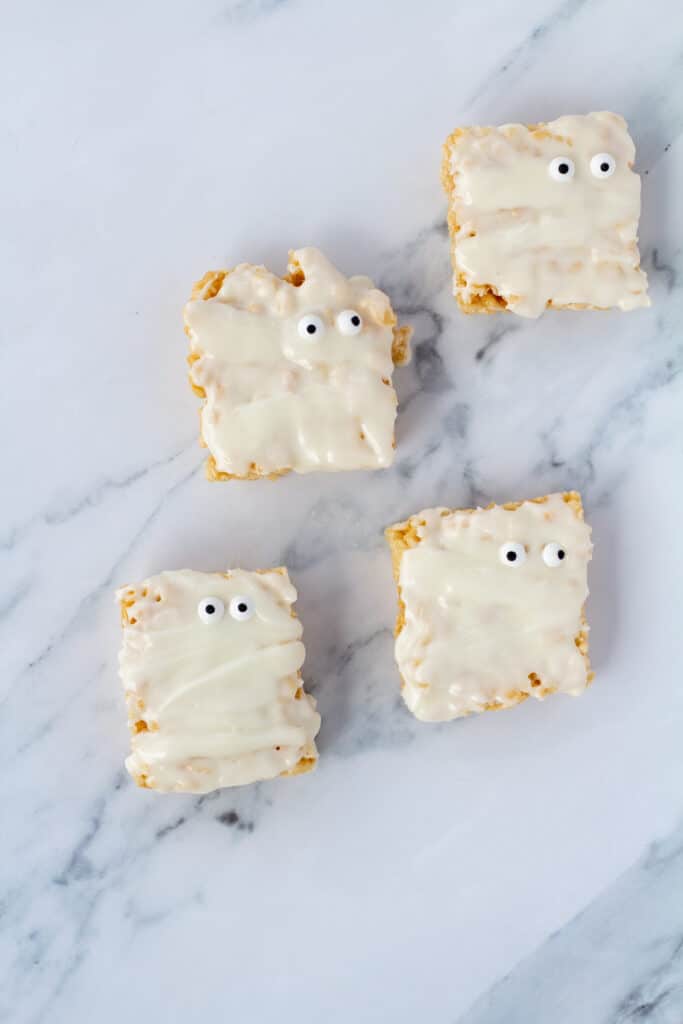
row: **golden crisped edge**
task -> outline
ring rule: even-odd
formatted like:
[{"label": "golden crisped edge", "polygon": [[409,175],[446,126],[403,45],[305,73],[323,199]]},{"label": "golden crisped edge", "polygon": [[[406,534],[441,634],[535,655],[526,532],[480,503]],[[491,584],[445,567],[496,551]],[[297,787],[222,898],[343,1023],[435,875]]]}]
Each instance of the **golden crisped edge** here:
[{"label": "golden crisped edge", "polygon": [[[509,306],[508,300],[497,292],[494,286],[483,282],[470,285],[470,298],[465,300],[464,295],[468,283],[456,264],[456,238],[459,228],[453,205],[453,195],[455,191],[457,173],[451,170],[451,159],[452,151],[458,140],[471,129],[467,127],[457,129],[450,134],[443,145],[441,169],[441,181],[448,198],[447,220],[450,240],[450,256],[455,278],[455,297],[461,311],[466,314],[490,314],[508,310]],[[571,145],[570,139],[549,131],[546,123],[525,125],[535,138],[553,138],[562,143]],[[545,307],[557,310],[578,310],[607,311],[607,307],[594,306],[583,303],[555,304],[552,300],[548,300]],[[496,129],[490,127],[479,128],[482,133],[487,134]],[[514,302],[517,296],[510,297]]]},{"label": "golden crisped edge", "polygon": [[[266,473],[255,463],[251,463],[248,473],[243,475],[233,474],[218,470],[216,464],[215,459],[213,455],[208,455],[206,465],[206,476],[209,481],[221,481],[233,479],[246,480],[266,479],[271,480],[277,479],[291,472],[291,468],[286,468],[277,471]],[[200,443],[202,447],[207,447],[206,443],[202,437],[200,437]]]},{"label": "golden crisped edge", "polygon": [[[159,731],[159,724],[144,718],[145,708],[144,701],[132,693],[125,691],[125,699],[127,704],[129,728],[132,735],[145,731]],[[122,595],[119,600],[122,627],[134,627],[138,621],[128,613],[138,596],[147,597],[149,593],[148,586],[138,587],[130,584],[124,586]],[[294,776],[314,770],[318,760],[317,749],[314,742],[304,747],[300,760],[290,770],[280,773],[280,777]],[[146,773],[138,773],[132,776],[138,787],[146,789],[155,789],[154,780]],[[300,670],[296,674],[298,687],[295,693],[295,699],[301,699],[304,695],[304,682]],[[256,569],[256,573],[266,575],[272,572],[282,575],[287,572],[285,567],[280,566],[270,569]],[[298,618],[293,605],[289,610],[292,618]],[[154,597],[158,603],[162,601],[162,596],[158,594]],[[219,573],[226,578],[230,578],[231,572]]]},{"label": "golden crisped edge", "polygon": [[406,365],[410,360],[411,355],[410,348],[410,343],[413,332],[413,328],[406,325],[393,327],[392,358],[394,365],[399,366]]},{"label": "golden crisped edge", "polygon": [[[148,720],[145,716],[146,707],[143,700],[132,692],[124,691],[127,708],[129,729],[132,735],[145,731],[158,731],[158,723]],[[129,610],[135,602],[139,596],[148,597],[148,589],[146,585],[139,589],[129,584],[119,599],[119,604],[122,627],[134,627],[138,621],[130,615]],[[150,788],[146,776],[135,776],[136,783],[143,788]],[[156,600],[161,602],[161,596],[157,593]]]},{"label": "golden crisped edge", "polygon": [[314,770],[317,765],[317,757],[311,756],[302,756],[301,758],[293,768],[287,771],[280,773],[280,777],[290,777],[306,773]]},{"label": "golden crisped edge", "polygon": [[[205,466],[206,478],[211,482],[231,480],[255,480],[262,479],[275,480],[293,471],[290,466],[271,472],[266,472],[253,461],[247,474],[234,474],[219,470],[214,455],[209,453]],[[389,323],[393,328],[392,359],[395,366],[405,366],[411,358],[410,343],[414,328],[406,325],[398,326],[395,315],[391,309]],[[193,285],[190,300],[210,300],[218,294],[226,277],[232,270],[216,270],[207,272]],[[291,249],[289,253],[288,271],[281,279],[298,288],[305,281],[305,274]],[[187,360],[190,367],[189,382],[193,393],[206,402],[206,391],[192,380],[191,367],[203,354],[199,348],[188,353]],[[201,408],[199,409],[200,427],[199,442],[201,447],[208,448],[201,429]],[[185,326],[185,333],[190,337],[189,327]],[[384,381],[391,387],[391,381]]]},{"label": "golden crisped edge", "polygon": [[456,289],[455,297],[462,312],[469,314],[488,314],[507,309],[507,301],[497,293],[493,286],[483,283],[473,286],[473,292],[468,301],[463,298],[466,282],[464,276],[456,265],[456,237],[459,230],[459,226],[453,204],[453,195],[456,185],[456,175],[451,170],[451,156],[454,145],[469,130],[466,128],[458,128],[449,135],[444,144],[441,168],[441,181],[448,198],[447,220],[450,240],[450,257],[455,277]]},{"label": "golden crisped edge", "polygon": [[[393,575],[396,582],[398,595],[398,611],[394,631],[396,638],[405,626],[405,604],[402,597],[400,582],[400,568],[403,555],[406,551],[419,545],[421,539],[417,529],[425,524],[418,514],[402,522],[389,527],[384,532],[390,549]],[[593,683],[594,675],[590,666],[588,646],[588,631],[585,627],[573,639],[585,661],[587,673],[587,684]],[[584,513],[580,494],[575,491],[563,492],[563,499],[573,510],[579,519],[584,520]],[[533,689],[540,687],[541,696],[546,696],[556,691],[556,687],[545,685],[542,679],[533,672],[528,675]],[[511,702],[518,703],[527,699],[531,694],[514,689],[506,695]],[[443,518],[455,512],[471,514],[477,509],[454,509],[443,508],[439,512]],[[501,710],[511,705],[492,702],[483,706],[485,710]],[[500,507],[512,511],[520,507],[525,501],[503,503]],[[548,501],[549,495],[527,500],[537,504],[542,504]],[[581,613],[582,624],[586,627],[585,605]],[[495,502],[485,506],[486,510],[497,507]],[[401,689],[406,684],[401,678]]]}]

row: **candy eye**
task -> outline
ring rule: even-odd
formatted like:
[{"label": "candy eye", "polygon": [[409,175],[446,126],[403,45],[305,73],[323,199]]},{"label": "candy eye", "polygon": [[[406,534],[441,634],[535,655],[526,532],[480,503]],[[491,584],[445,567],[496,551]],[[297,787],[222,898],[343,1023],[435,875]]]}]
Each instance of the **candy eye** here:
[{"label": "candy eye", "polygon": [[592,158],[590,162],[590,169],[592,174],[597,178],[605,179],[611,176],[614,172],[616,168],[616,162],[613,156],[608,153],[597,153]]},{"label": "candy eye", "polygon": [[344,335],[351,336],[359,334],[362,329],[363,323],[360,314],[350,308],[339,313],[337,317],[337,326],[340,332]]},{"label": "candy eye", "polygon": [[548,173],[554,180],[561,181],[566,181],[574,177],[575,169],[574,163],[569,157],[556,157],[548,164]]},{"label": "candy eye", "polygon": [[206,624],[210,624],[221,620],[225,610],[224,605],[220,598],[214,597],[206,597],[199,602],[197,609],[198,617]]},{"label": "candy eye", "polygon": [[310,314],[300,319],[297,326],[298,332],[301,337],[308,340],[317,340],[324,334],[325,328],[325,324],[321,317],[314,314]]},{"label": "candy eye", "polygon": [[251,601],[246,596],[237,595],[230,600],[229,611],[232,618],[238,621],[245,621],[251,618],[254,612]]},{"label": "candy eye", "polygon": [[542,555],[544,563],[549,567],[559,567],[566,558],[566,552],[564,548],[556,542],[552,542],[545,545],[543,549]]},{"label": "candy eye", "polygon": [[526,552],[525,548],[522,544],[514,542],[509,542],[501,546],[499,550],[499,556],[502,563],[508,565],[518,565],[522,563],[526,560]]}]

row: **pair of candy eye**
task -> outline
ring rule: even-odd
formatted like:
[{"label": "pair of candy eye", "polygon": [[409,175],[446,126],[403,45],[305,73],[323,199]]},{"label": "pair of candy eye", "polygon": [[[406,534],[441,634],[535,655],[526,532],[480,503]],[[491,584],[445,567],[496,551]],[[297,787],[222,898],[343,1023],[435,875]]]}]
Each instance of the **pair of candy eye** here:
[{"label": "pair of candy eye", "polygon": [[[526,560],[527,554],[525,548],[521,543],[511,542],[503,544],[499,550],[500,561],[504,564],[514,566],[522,564]],[[545,545],[542,552],[542,557],[546,566],[554,568],[559,566],[566,560],[566,550],[556,542],[552,542]]]},{"label": "pair of candy eye", "polygon": [[[298,332],[301,337],[308,340],[317,340],[322,337],[325,331],[325,323],[321,317],[315,314],[310,314],[300,319],[297,326]],[[336,325],[340,333],[347,336],[353,336],[359,334],[362,329],[363,323],[362,318],[359,313],[351,309],[340,311],[336,319]]]},{"label": "pair of candy eye", "polygon": [[[614,172],[616,168],[616,162],[613,156],[607,153],[598,153],[593,156],[590,162],[590,170],[594,177],[601,179],[609,178]],[[559,181],[566,181],[572,179],[575,173],[575,164],[570,157],[555,157],[548,165],[548,172],[553,179]]]},{"label": "pair of candy eye", "polygon": [[[225,605],[219,597],[205,597],[198,603],[197,613],[201,621],[206,624],[210,624],[220,621],[225,613]],[[228,609],[230,616],[237,621],[245,621],[251,618],[254,613],[252,602],[245,596],[238,595],[232,598],[229,604]]]}]

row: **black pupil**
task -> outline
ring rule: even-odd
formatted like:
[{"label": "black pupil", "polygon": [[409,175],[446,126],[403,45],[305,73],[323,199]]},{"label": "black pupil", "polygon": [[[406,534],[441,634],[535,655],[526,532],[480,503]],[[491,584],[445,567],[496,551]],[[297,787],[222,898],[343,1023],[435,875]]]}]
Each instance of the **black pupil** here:
[{"label": "black pupil", "polygon": [[562,548],[557,551],[557,556],[559,560],[563,560],[565,557],[565,552]]},{"label": "black pupil", "polygon": [[351,318],[351,322],[353,326],[358,326],[360,323],[360,319],[358,315],[353,315]]},{"label": "black pupil", "polygon": [[316,333],[317,328],[315,324],[311,323],[309,323],[306,328],[308,334],[312,334]]},{"label": "black pupil", "polygon": [[600,166],[601,171],[606,173],[609,169],[609,165],[607,162],[603,162]]},{"label": "black pupil", "polygon": [[569,169],[569,168],[568,164],[564,163],[560,163],[558,167],[559,173],[563,174],[563,175],[568,173]]},{"label": "black pupil", "polygon": [[514,551],[508,551],[506,555],[506,557],[509,562],[513,562],[516,561],[517,557],[517,553]]},{"label": "black pupil", "polygon": [[243,602],[242,602],[238,604],[238,611],[241,613],[245,613],[248,609],[247,604]]},{"label": "black pupil", "polygon": [[206,613],[210,615],[214,614],[215,610],[215,606],[212,604],[207,604],[205,609]]}]

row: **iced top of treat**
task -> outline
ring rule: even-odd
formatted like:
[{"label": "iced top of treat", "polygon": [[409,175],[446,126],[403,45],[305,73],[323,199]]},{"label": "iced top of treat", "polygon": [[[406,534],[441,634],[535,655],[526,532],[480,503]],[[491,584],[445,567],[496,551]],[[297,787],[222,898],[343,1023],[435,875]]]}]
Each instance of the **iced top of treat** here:
[{"label": "iced top of treat", "polygon": [[429,721],[447,720],[475,711],[517,703],[522,693],[543,696],[542,689],[579,694],[588,683],[588,665],[575,640],[585,628],[581,613],[587,594],[587,565],[591,555],[590,530],[581,516],[578,500],[568,502],[563,494],[554,494],[541,501],[525,501],[514,509],[501,506],[470,511],[427,510],[410,519],[415,544],[401,554],[399,584],[405,619],[396,641],[396,658],[404,681],[403,698],[417,717]]},{"label": "iced top of treat", "polygon": [[257,471],[260,475],[290,469],[301,472],[385,467],[393,460],[393,428],[396,412],[396,396],[391,384],[395,319],[388,297],[366,277],[345,277],[315,248],[305,248],[290,254],[289,278],[283,280],[263,267],[244,264],[225,274],[216,293],[207,298],[200,295],[188,303],[184,313],[193,348],[192,381],[206,396],[202,416],[202,435],[220,471],[241,476]]},{"label": "iced top of treat", "polygon": [[614,113],[602,112],[578,116],[565,116],[537,127],[511,123],[497,128],[475,127],[456,132],[449,141],[448,174],[452,183],[451,210],[457,225],[455,244],[456,281],[465,304],[478,287],[487,285],[506,300],[507,308],[523,316],[536,317],[550,304],[629,309],[649,305],[646,276],[640,268],[637,236],[640,207],[640,179],[633,169],[635,148],[624,119]]},{"label": "iced top of treat", "polygon": [[302,692],[299,671],[305,656],[301,624],[291,611],[297,594],[284,569],[259,573],[236,570],[226,574],[183,571],[162,572],[137,587],[122,588],[117,595],[124,612],[123,645],[119,661],[133,729],[132,752],[125,765],[143,785],[162,790],[200,792],[276,776],[295,768],[305,751],[310,751],[321,721],[312,700]]}]

